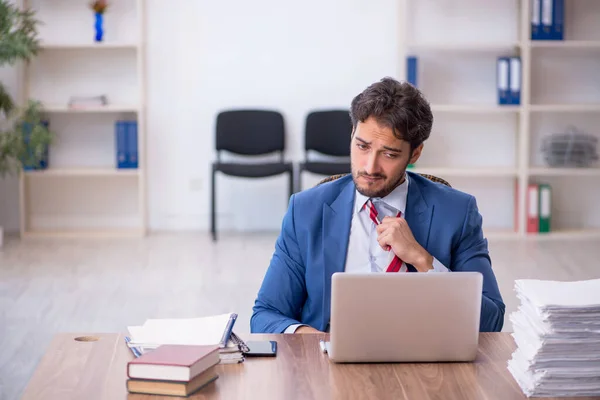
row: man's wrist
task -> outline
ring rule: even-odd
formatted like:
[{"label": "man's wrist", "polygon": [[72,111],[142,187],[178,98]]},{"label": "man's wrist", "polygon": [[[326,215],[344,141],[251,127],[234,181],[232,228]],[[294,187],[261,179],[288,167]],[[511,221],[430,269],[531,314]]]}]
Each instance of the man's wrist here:
[{"label": "man's wrist", "polygon": [[426,272],[433,269],[433,261],[434,259],[432,255],[430,254],[425,250],[423,250],[417,261],[413,265],[417,270],[419,272]]}]

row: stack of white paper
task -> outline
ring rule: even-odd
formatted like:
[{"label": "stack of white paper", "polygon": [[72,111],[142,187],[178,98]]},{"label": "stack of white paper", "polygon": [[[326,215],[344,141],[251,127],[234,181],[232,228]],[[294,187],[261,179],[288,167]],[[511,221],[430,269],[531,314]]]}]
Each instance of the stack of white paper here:
[{"label": "stack of white paper", "polygon": [[515,290],[521,303],[518,310],[510,315],[514,331],[513,335],[517,348],[508,364],[508,368],[526,396],[544,397],[575,396],[600,396],[600,279],[570,282],[531,280],[516,280]]},{"label": "stack of white paper", "polygon": [[[129,326],[130,340],[129,346],[138,348],[143,353],[164,344],[201,345],[218,345],[222,338],[231,314],[230,313],[208,317],[177,319],[149,319],[141,326]],[[244,361],[244,356],[240,344],[230,339],[226,347],[220,350],[221,363],[238,363]]]}]

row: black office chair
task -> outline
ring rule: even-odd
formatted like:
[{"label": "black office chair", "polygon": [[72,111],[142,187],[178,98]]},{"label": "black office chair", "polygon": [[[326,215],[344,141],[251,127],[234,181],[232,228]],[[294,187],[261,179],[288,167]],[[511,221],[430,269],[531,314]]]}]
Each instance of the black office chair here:
[{"label": "black office chair", "polygon": [[[211,229],[213,240],[217,240],[216,229],[216,189],[215,178],[218,171],[230,176],[249,178],[257,178],[268,177],[285,173],[289,173],[290,178],[289,189],[290,197],[293,193],[294,175],[293,163],[284,162],[285,139],[284,118],[279,112],[266,110],[231,110],[218,113],[216,124],[216,141],[217,161],[212,163],[211,208]],[[239,155],[252,156],[265,155],[280,152],[280,162],[247,163],[243,162],[221,162],[221,151],[227,151]]]},{"label": "black office chair", "polygon": [[349,157],[352,127],[351,119],[347,110],[330,110],[328,111],[313,111],[307,115],[305,127],[305,161],[299,164],[298,179],[297,188],[301,191],[301,175],[303,171],[311,172],[316,174],[328,176],[347,173],[351,172],[350,161],[309,161],[308,155],[311,150],[327,156],[342,157]]}]

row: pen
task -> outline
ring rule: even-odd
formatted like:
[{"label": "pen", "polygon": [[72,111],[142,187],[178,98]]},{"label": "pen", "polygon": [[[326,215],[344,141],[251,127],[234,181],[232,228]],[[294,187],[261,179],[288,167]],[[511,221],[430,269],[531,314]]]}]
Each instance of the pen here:
[{"label": "pen", "polygon": [[237,314],[233,313],[232,312],[229,319],[226,327],[220,342],[219,344],[221,349],[226,347],[229,340],[232,332],[233,326],[237,318]]},{"label": "pen", "polygon": [[139,349],[138,348],[133,346],[129,346],[129,345],[131,342],[130,338],[127,336],[125,336],[125,340],[128,346],[136,358],[140,357],[142,355]]}]

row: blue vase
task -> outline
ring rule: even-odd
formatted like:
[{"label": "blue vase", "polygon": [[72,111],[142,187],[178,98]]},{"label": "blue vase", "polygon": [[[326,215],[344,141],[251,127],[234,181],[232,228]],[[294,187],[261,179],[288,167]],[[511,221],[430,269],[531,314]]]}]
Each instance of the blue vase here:
[{"label": "blue vase", "polygon": [[104,35],[103,26],[103,14],[99,13],[95,13],[95,31],[96,29],[95,40],[97,42],[101,42],[103,39],[103,33]]}]

